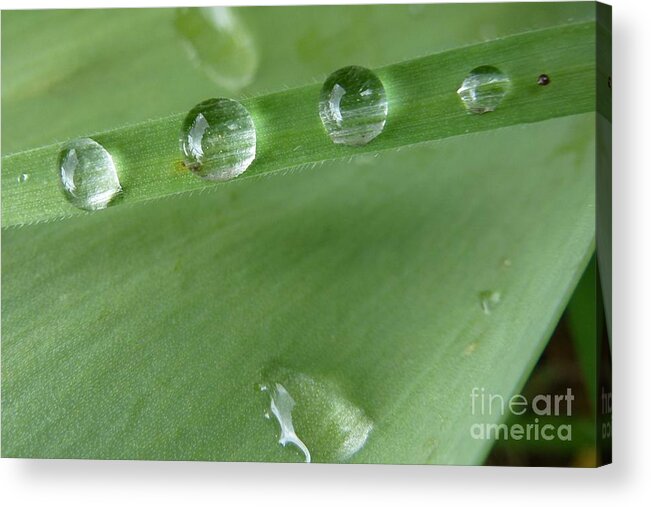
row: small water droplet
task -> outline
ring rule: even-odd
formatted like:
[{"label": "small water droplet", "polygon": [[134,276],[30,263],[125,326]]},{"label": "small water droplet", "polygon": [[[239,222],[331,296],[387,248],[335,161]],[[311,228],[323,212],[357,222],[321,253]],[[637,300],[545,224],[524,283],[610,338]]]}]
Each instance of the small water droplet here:
[{"label": "small water droplet", "polygon": [[246,27],[237,16],[231,7],[206,7],[204,8],[180,8],[176,10],[175,24],[177,31],[182,37],[191,59],[216,83],[231,90],[236,91],[246,86],[252,82],[258,67],[258,55],[253,39]]},{"label": "small water droplet", "polygon": [[349,66],[333,72],[326,80],[321,91],[319,103],[319,113],[326,132],[334,143],[354,146],[365,145],[380,134],[383,130],[386,122],[388,111],[388,104],[384,87],[381,81],[371,70],[357,66]]},{"label": "small water droplet", "polygon": [[547,86],[551,81],[548,75],[546,74],[541,74],[537,79],[537,84],[541,86]]},{"label": "small water droplet", "polygon": [[499,105],[510,88],[510,81],[508,77],[498,69],[492,66],[481,66],[472,70],[469,75],[465,78],[457,92],[467,110],[472,113],[479,114],[494,111]]},{"label": "small water droplet", "polygon": [[503,268],[510,268],[512,265],[512,260],[509,258],[503,258],[501,264]]},{"label": "small water droplet", "polygon": [[331,380],[313,377],[286,369],[276,369],[261,390],[270,396],[270,409],[277,421],[280,428],[280,436],[279,441],[282,445],[293,444],[301,450],[305,457],[306,462],[310,462],[313,456],[319,461],[347,461],[364,446],[373,427],[373,423],[360,408],[348,399],[338,385]]},{"label": "small water droplet", "polygon": [[22,174],[17,177],[19,183],[24,183],[29,179],[29,175],[25,173]]},{"label": "small water droplet", "polygon": [[79,208],[92,211],[106,208],[111,202],[122,190],[112,157],[106,149],[95,141],[89,138],[81,138],[71,142],[63,148],[60,157],[60,178],[66,198],[73,204]]},{"label": "small water droplet", "polygon": [[485,314],[490,314],[495,307],[501,302],[501,296],[500,292],[492,291],[487,290],[480,292],[479,296],[481,308]]},{"label": "small water droplet", "polygon": [[210,99],[200,103],[189,112],[184,121],[180,136],[180,143],[187,167],[202,178],[217,181],[229,180],[243,173],[254,160],[256,152],[256,132],[252,117],[244,106],[234,100],[219,98]]}]

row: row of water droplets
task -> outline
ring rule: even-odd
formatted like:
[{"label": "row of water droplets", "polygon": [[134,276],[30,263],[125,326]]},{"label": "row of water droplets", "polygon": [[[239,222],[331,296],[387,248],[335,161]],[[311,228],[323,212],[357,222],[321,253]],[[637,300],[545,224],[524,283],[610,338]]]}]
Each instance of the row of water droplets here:
[{"label": "row of water droplets", "polygon": [[[231,180],[246,171],[256,157],[256,130],[252,115],[240,102],[226,98],[213,98],[202,102],[192,108],[182,123],[180,135],[180,146],[185,166],[196,175],[207,180],[218,181]],[[384,84],[372,70],[358,66],[350,66],[335,71],[325,80],[319,96],[318,111],[325,132],[333,143],[351,146],[359,146],[367,144],[383,132],[389,112],[389,104]],[[122,191],[115,163],[110,153],[92,138],[81,138],[68,143],[62,150],[59,166],[60,179],[65,196],[74,206],[91,211],[106,208]],[[471,71],[458,88],[457,93],[468,112],[474,114],[482,114],[495,110],[510,89],[510,79],[496,67],[482,66]],[[550,77],[541,74],[537,84],[547,85]],[[22,174],[19,181],[27,181],[27,176]]]}]

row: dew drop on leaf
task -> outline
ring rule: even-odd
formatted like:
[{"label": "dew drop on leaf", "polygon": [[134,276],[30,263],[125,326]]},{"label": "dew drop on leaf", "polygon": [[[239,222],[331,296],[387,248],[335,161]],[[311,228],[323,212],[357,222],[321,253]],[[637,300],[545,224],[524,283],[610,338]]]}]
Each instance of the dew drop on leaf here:
[{"label": "dew drop on leaf", "polygon": [[322,88],[319,103],[319,111],[322,123],[328,135],[334,143],[354,146],[365,145],[380,134],[383,130],[386,122],[388,111],[388,103],[384,86],[379,78],[371,70],[357,66],[349,66],[336,71],[327,78]]},{"label": "dew drop on leaf", "polygon": [[252,82],[258,67],[258,57],[253,38],[249,31],[230,7],[179,8],[176,12],[175,25],[191,59],[216,83],[233,91],[239,90]]},{"label": "dew drop on leaf", "polygon": [[[260,389],[264,392],[268,392],[270,397],[270,410],[278,422],[280,429],[280,436],[278,442],[284,446],[291,444],[295,446],[304,454],[306,463],[311,463],[311,454],[307,447],[297,435],[293,424],[292,415],[292,411],[295,405],[295,401],[287,391],[283,385],[279,383],[272,383],[270,386],[265,385]],[[264,418],[269,419],[269,412],[265,411]]]},{"label": "dew drop on leaf", "polygon": [[189,112],[184,121],[180,135],[180,143],[186,166],[197,175],[205,179],[217,181],[226,181],[243,173],[254,160],[256,152],[256,132],[252,117],[245,107],[238,102],[230,99],[210,99],[200,103]]},{"label": "dew drop on leaf", "polygon": [[501,302],[501,296],[500,292],[492,291],[489,290],[480,292],[479,297],[482,310],[485,314],[490,314],[495,307]]},{"label": "dew drop on leaf", "polygon": [[345,462],[354,456],[365,444],[373,428],[373,422],[366,415],[363,410],[349,399],[335,382],[329,379],[318,378],[286,369],[277,369],[260,388],[269,395],[270,411],[274,416],[280,429],[279,443],[283,445],[294,444],[303,454],[306,462],[310,462],[313,456],[317,461]]},{"label": "dew drop on leaf", "polygon": [[60,179],[66,198],[74,205],[79,208],[91,211],[106,208],[122,190],[118,177],[115,165],[109,152],[100,144],[89,138],[81,138],[68,143],[63,149],[60,155],[59,171]]},{"label": "dew drop on leaf", "polygon": [[492,66],[481,66],[472,70],[469,75],[465,78],[457,92],[467,110],[472,113],[479,114],[494,111],[499,105],[509,90],[511,83],[509,78],[497,68]]}]

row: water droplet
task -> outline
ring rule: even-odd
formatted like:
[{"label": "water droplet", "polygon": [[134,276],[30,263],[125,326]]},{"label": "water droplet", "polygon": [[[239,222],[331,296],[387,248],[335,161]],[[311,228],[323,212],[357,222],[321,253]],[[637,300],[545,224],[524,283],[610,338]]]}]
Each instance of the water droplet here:
[{"label": "water droplet", "polygon": [[481,308],[485,314],[490,314],[495,307],[500,303],[501,299],[501,293],[494,291],[482,291],[479,295]]},{"label": "water droplet", "polygon": [[[270,408],[271,412],[275,417],[280,427],[280,436],[278,442],[284,446],[292,444],[299,448],[305,457],[305,463],[311,463],[311,457],[309,449],[296,434],[293,424],[292,417],[292,411],[295,405],[295,401],[287,391],[283,385],[279,383],[273,383],[272,385],[263,387],[262,390],[268,392],[270,396]],[[268,412],[265,412],[265,418],[269,418]]]},{"label": "water droplet", "polygon": [[191,59],[216,83],[231,90],[236,91],[246,86],[252,82],[258,67],[258,56],[253,39],[246,27],[240,20],[232,9],[228,7],[206,7],[204,8],[179,8],[176,12],[175,25],[178,32],[182,37]]},{"label": "water droplet", "polygon": [[21,174],[17,177],[19,183],[24,183],[29,179],[29,175],[25,173]]},{"label": "water droplet", "polygon": [[338,462],[347,461],[364,446],[373,427],[372,421],[365,415],[364,411],[347,398],[341,388],[334,382],[328,379],[316,378],[300,373],[284,369],[277,369],[269,378],[262,389],[270,395],[270,408],[280,427],[279,443],[283,445],[292,444],[300,449],[308,463],[313,457],[318,461],[331,461]]},{"label": "water droplet", "polygon": [[509,258],[503,258],[501,264],[503,268],[510,268],[512,265],[512,260]]},{"label": "water droplet", "polygon": [[236,101],[223,98],[210,99],[200,103],[189,112],[184,121],[180,136],[181,149],[185,157],[186,166],[196,174],[208,180],[223,181],[231,179],[243,173],[254,160],[256,152],[256,132],[252,118],[246,108]]},{"label": "water droplet", "polygon": [[112,157],[106,149],[95,141],[89,138],[81,138],[71,142],[63,148],[60,157],[60,177],[66,198],[73,204],[79,208],[92,211],[106,208],[121,191],[121,187]]},{"label": "water droplet", "polygon": [[541,86],[547,86],[551,81],[548,75],[546,74],[541,74],[537,79],[537,84]]},{"label": "water droplet", "polygon": [[476,114],[480,114],[493,111],[497,108],[510,88],[510,81],[508,77],[498,69],[492,66],[480,66],[471,71],[470,73],[464,80],[457,92],[468,111]]},{"label": "water droplet", "polygon": [[385,126],[388,110],[388,104],[384,87],[379,78],[371,71],[365,68],[357,66],[351,66],[337,70],[328,77],[322,87],[319,104],[319,111],[322,122],[328,135],[334,143],[354,146],[365,145],[380,134]]}]

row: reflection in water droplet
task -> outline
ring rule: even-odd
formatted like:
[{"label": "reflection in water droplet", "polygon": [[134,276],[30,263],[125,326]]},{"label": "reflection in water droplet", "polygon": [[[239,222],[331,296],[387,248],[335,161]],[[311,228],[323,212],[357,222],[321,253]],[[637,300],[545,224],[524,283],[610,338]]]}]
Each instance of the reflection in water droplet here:
[{"label": "reflection in water droplet", "polygon": [[238,102],[230,99],[219,98],[206,100],[193,108],[185,118],[180,135],[180,143],[187,167],[202,178],[217,181],[229,180],[243,173],[254,160],[256,152],[256,132],[252,118],[247,109]]},{"label": "reflection in water droplet", "polygon": [[24,173],[18,176],[18,182],[20,183],[24,183],[29,179],[29,175],[25,173]]},{"label": "reflection in water droplet", "polygon": [[479,295],[481,308],[485,314],[490,314],[495,307],[500,303],[501,299],[501,293],[494,291],[482,291]]},{"label": "reflection in water droplet", "polygon": [[[279,443],[284,446],[292,444],[299,448],[304,454],[306,463],[311,463],[311,456],[309,450],[296,434],[293,424],[292,417],[292,411],[295,405],[295,401],[283,386],[277,382],[269,386],[263,386],[261,391],[268,391],[270,396],[270,408],[280,427],[280,432]],[[267,413],[265,413],[265,418],[269,418]]]},{"label": "reflection in water droplet", "polygon": [[254,42],[250,33],[231,8],[227,7],[206,7],[204,8],[179,8],[176,13],[175,26],[182,37],[193,61],[208,74],[210,78],[218,84],[236,92],[251,83],[255,75],[258,65],[258,57]]},{"label": "reflection in water droplet", "polygon": [[122,190],[119,181],[116,169],[112,158],[108,151],[98,143],[89,138],[82,138],[71,142],[65,146],[60,155],[60,177],[66,198],[77,207],[87,210],[99,210],[107,207],[110,203]]},{"label": "reflection in water droplet", "polygon": [[366,144],[379,135],[384,128],[388,111],[388,104],[384,87],[379,78],[371,71],[365,68],[356,66],[349,66],[334,72],[327,78],[322,88],[319,103],[319,111],[321,119],[327,133],[334,143],[355,146]]},{"label": "reflection in water droplet", "polygon": [[[364,411],[347,398],[339,386],[330,380],[314,378],[310,376],[284,369],[277,369],[261,389],[270,395],[271,409],[280,426],[281,433],[279,442],[284,445],[291,443],[297,446],[304,454],[307,462],[314,456],[317,461],[347,461],[364,446],[373,427],[372,421],[365,415]],[[308,446],[312,451],[310,455]]]},{"label": "reflection in water droplet", "polygon": [[497,68],[490,66],[482,66],[474,69],[464,80],[457,92],[468,111],[476,114],[480,114],[493,111],[497,108],[510,88],[510,81],[508,77]]}]

